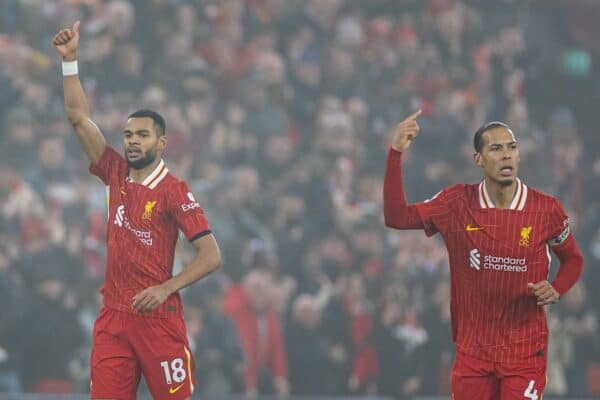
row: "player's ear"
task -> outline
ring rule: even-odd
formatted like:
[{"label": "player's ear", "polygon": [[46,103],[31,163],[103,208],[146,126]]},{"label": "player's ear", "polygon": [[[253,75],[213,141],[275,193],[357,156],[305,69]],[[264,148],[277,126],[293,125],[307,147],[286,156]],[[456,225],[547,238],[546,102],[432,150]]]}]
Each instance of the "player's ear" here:
[{"label": "player's ear", "polygon": [[481,156],[481,153],[477,152],[475,153],[474,153],[473,157],[475,164],[481,167],[483,167]]},{"label": "player's ear", "polygon": [[161,152],[162,151],[166,148],[167,143],[167,139],[166,135],[160,135],[158,139],[158,148]]}]

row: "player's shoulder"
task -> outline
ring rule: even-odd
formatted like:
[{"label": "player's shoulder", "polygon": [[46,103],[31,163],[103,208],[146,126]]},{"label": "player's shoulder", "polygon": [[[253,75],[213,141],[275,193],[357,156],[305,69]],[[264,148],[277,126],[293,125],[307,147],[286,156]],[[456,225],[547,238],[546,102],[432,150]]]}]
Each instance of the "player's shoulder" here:
[{"label": "player's shoulder", "polygon": [[469,199],[477,194],[477,184],[473,184],[457,183],[459,184],[454,184],[447,187],[442,190],[447,200],[456,200],[460,198],[464,198]]},{"label": "player's shoulder", "polygon": [[174,175],[169,171],[161,184],[161,191],[169,198],[175,198],[183,196],[191,197],[190,189],[187,183],[183,180],[179,178]]},{"label": "player's shoulder", "polygon": [[186,189],[188,187],[185,181],[177,177],[169,171],[166,175],[162,183],[162,190],[168,193],[173,193],[174,191]]},{"label": "player's shoulder", "polygon": [[528,186],[527,191],[526,209],[530,210],[541,211],[549,211],[554,209],[558,207],[562,207],[559,200],[554,196],[535,188]]},{"label": "player's shoulder", "polygon": [[178,186],[185,183],[184,181],[175,176],[170,170],[166,175],[164,180],[165,186],[173,187],[174,186]]},{"label": "player's shoulder", "polygon": [[106,144],[104,149],[98,162],[99,163],[103,161],[110,164],[110,165],[114,165],[115,162],[119,164],[126,164],[126,161],[123,155],[120,153],[113,147],[109,144]]},{"label": "player's shoulder", "polygon": [[471,190],[470,185],[464,184],[453,184],[442,189],[432,196],[423,202],[427,203],[436,201],[437,202],[441,201],[447,204],[452,205],[464,204],[464,202],[469,200],[473,196],[476,191]]},{"label": "player's shoulder", "polygon": [[99,160],[94,163],[90,163],[90,171],[104,171],[104,173],[112,172],[110,176],[121,178],[128,173],[128,168],[127,163],[123,155],[118,152],[110,145],[106,144]]}]

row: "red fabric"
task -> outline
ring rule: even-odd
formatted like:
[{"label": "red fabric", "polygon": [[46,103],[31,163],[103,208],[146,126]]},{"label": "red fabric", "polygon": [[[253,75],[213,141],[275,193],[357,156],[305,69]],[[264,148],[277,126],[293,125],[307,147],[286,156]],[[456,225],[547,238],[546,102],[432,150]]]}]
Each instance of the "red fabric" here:
[{"label": "red fabric", "polygon": [[[106,277],[102,292],[105,306],[126,312],[134,312],[132,305],[133,297],[144,289],[164,282],[172,277],[173,263],[175,247],[181,230],[189,240],[200,234],[208,232],[210,228],[200,205],[195,201],[187,185],[167,172],[162,181],[159,174],[153,181],[159,183],[153,188],[130,181],[127,163],[115,150],[107,146],[99,162],[90,166],[90,172],[98,177],[108,186],[109,208],[107,227],[107,260]],[[143,315],[150,317],[167,317],[181,313],[181,303],[179,293],[174,293],[154,311]]]},{"label": "red fabric", "polygon": [[553,252],[557,255],[560,261],[560,266],[557,274],[552,284],[554,288],[558,291],[561,296],[569,290],[576,282],[579,278],[583,270],[583,257],[572,234],[570,234],[567,240],[560,245],[551,248]]},{"label": "red fabric", "polygon": [[[482,359],[498,362],[534,362],[539,351],[546,352],[548,331],[543,307],[537,306],[535,298],[526,287],[528,283],[547,279],[549,268],[547,241],[555,237],[564,228],[563,223],[566,217],[555,199],[529,188],[526,203],[522,211],[480,207],[478,185],[456,185],[444,190],[429,202],[417,204],[427,234],[442,233],[450,259],[452,296],[451,303],[453,334],[459,350]],[[531,228],[526,245],[521,244],[521,230],[526,227]],[[468,226],[477,230],[467,230]],[[477,263],[474,267],[474,257]]]},{"label": "red fabric", "polygon": [[[387,225],[403,229],[416,228],[414,213],[416,208],[426,235],[441,234],[448,250],[451,279],[451,308],[453,337],[459,351],[479,359],[502,363],[536,363],[547,350],[548,331],[544,308],[538,305],[526,284],[547,279],[550,263],[547,243],[565,231],[567,216],[557,199],[530,188],[523,189],[519,202],[523,206],[523,210],[486,208],[484,199],[480,202],[480,185],[455,185],[445,189],[428,201],[407,206],[401,182],[400,154],[392,150],[389,157],[384,186],[384,210]],[[560,287],[566,273],[572,277],[578,272],[564,266],[565,270],[558,279]],[[581,259],[571,256],[571,263],[578,263]]]},{"label": "red fabric", "polygon": [[241,287],[235,285],[226,290],[224,302],[224,311],[234,322],[238,331],[244,352],[246,365],[246,389],[253,389],[257,387],[259,371],[267,367],[272,373],[273,377],[287,378],[287,359],[281,325],[277,313],[272,310],[266,310],[262,316],[266,325],[266,337],[259,341],[259,314],[252,308],[246,295]]},{"label": "red fabric", "polygon": [[503,400],[542,399],[543,391],[546,384],[546,362],[545,357],[540,357],[540,362],[532,365],[508,364],[497,364],[487,361],[483,361],[458,352],[452,373],[452,398],[456,400],[485,399]]},{"label": "red fabric", "polygon": [[352,316],[350,328],[354,355],[352,365],[352,376],[356,381],[358,387],[361,387],[369,381],[377,377],[379,366],[376,352],[371,342],[371,336],[374,325],[372,316],[368,307],[363,307],[354,303],[351,299],[347,298],[344,303],[348,313]]},{"label": "red fabric", "polygon": [[117,311],[104,307],[100,312],[94,327],[93,338],[94,344],[90,361],[91,369],[91,394],[93,398],[120,399],[135,399],[140,378],[142,371],[153,398],[180,400],[191,397],[195,385],[194,370],[195,366],[189,347],[184,320],[179,316],[167,319],[147,318],[140,315]]},{"label": "red fabric", "polygon": [[378,361],[375,349],[369,341],[369,336],[372,332],[373,328],[373,321],[371,315],[366,313],[362,313],[357,315],[352,319],[351,326],[352,337],[354,346],[353,375],[357,380],[359,387],[363,385],[368,381],[378,376]]},{"label": "red fabric", "polygon": [[589,389],[589,395],[600,396],[600,364],[591,364],[588,369],[588,381],[590,386]]},{"label": "red fabric", "polygon": [[36,383],[32,389],[32,391],[39,393],[65,394],[73,393],[73,387],[71,382],[65,380],[47,379],[42,379]]},{"label": "red fabric", "polygon": [[90,276],[96,278],[101,276],[105,270],[105,262],[104,258],[105,250],[106,226],[106,214],[97,212],[90,215],[90,225],[84,241],[83,256],[86,265]]},{"label": "red fabric", "polygon": [[415,206],[408,206],[403,188],[401,165],[401,153],[390,148],[387,160],[383,189],[383,198],[384,218],[386,226],[398,229],[422,229],[423,225]]}]

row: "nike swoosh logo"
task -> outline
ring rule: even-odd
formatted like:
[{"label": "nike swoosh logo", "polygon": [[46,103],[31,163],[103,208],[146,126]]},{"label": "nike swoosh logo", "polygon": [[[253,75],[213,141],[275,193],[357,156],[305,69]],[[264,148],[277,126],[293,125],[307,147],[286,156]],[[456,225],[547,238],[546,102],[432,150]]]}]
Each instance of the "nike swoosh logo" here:
[{"label": "nike swoosh logo", "polygon": [[466,231],[468,232],[481,230],[484,228],[480,227],[477,227],[471,226],[469,223],[466,227]]},{"label": "nike swoosh logo", "polygon": [[185,383],[182,383],[182,384],[174,388],[169,388],[169,392],[170,394],[174,394],[175,393],[185,385]]}]

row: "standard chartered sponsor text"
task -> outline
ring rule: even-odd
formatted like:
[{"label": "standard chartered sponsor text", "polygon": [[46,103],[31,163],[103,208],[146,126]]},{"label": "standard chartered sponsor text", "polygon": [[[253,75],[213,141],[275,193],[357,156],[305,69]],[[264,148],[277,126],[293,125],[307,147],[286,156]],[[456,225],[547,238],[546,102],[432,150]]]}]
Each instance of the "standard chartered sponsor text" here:
[{"label": "standard chartered sponsor text", "polygon": [[150,231],[142,231],[134,228],[130,223],[124,213],[124,206],[120,205],[117,210],[114,223],[120,227],[124,227],[134,234],[142,243],[146,245],[151,246],[153,242]]},{"label": "standard chartered sponsor text", "polygon": [[483,265],[484,269],[490,269],[499,271],[516,272],[527,272],[527,265],[526,258],[499,257],[497,256],[487,255],[484,257],[484,261]]}]

